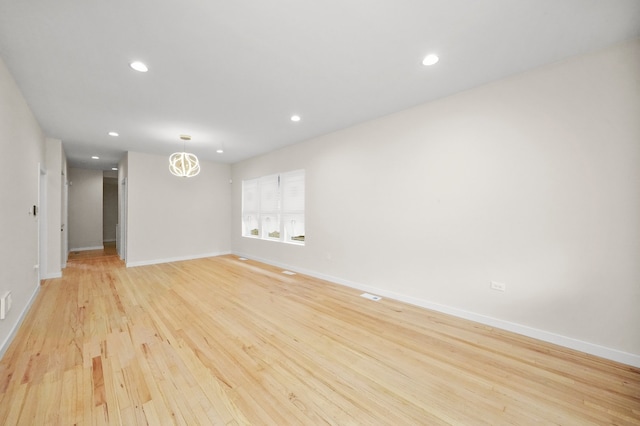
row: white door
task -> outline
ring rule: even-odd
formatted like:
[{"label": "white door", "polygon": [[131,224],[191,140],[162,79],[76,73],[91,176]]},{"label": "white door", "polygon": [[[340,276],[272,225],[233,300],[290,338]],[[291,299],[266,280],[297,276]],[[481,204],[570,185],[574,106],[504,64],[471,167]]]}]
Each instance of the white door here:
[{"label": "white door", "polygon": [[119,216],[118,233],[117,238],[119,238],[118,251],[120,258],[126,262],[127,258],[127,192],[128,190],[127,179],[126,177],[121,180],[119,195],[119,201],[118,205],[119,211]]},{"label": "white door", "polygon": [[46,171],[39,165],[38,201],[39,205],[37,209],[38,231],[38,244],[39,248],[38,257],[38,281],[39,283],[47,273],[47,228],[46,201],[47,197],[46,184]]},{"label": "white door", "polygon": [[65,268],[66,266],[68,255],[68,233],[67,229],[68,211],[68,182],[64,173],[61,178],[62,180],[62,192],[61,215],[61,268]]}]

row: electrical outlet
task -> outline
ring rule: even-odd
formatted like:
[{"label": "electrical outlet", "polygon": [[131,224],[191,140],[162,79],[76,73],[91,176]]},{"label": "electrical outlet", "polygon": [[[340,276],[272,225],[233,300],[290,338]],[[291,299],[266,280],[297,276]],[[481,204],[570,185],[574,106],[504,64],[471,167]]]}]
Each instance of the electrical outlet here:
[{"label": "electrical outlet", "polygon": [[490,288],[494,290],[504,292],[506,289],[506,284],[493,281],[492,281],[490,285]]},{"label": "electrical outlet", "polygon": [[5,319],[7,314],[11,308],[12,300],[11,296],[11,292],[7,291],[0,299],[0,320],[4,320]]}]

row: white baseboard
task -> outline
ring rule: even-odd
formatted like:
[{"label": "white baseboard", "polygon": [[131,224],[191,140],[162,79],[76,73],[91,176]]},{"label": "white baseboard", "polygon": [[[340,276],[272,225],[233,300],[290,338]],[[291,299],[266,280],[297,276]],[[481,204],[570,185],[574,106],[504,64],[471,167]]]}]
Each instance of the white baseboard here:
[{"label": "white baseboard", "polygon": [[640,355],[629,353],[542,330],[468,311],[393,292],[358,283],[310,270],[299,268],[295,266],[256,257],[241,253],[233,252],[234,255],[256,260],[261,262],[335,283],[392,299],[440,312],[522,335],[582,352],[628,365],[640,368]]},{"label": "white baseboard", "polygon": [[216,253],[209,253],[177,257],[161,259],[146,260],[142,261],[128,262],[126,263],[126,267],[133,267],[151,265],[156,264],[167,263],[197,259],[209,257],[214,257],[218,256],[231,254],[231,252],[218,252]]},{"label": "white baseboard", "polygon": [[77,248],[73,248],[69,249],[69,252],[79,251],[98,250],[103,250],[105,246],[101,245],[99,246],[83,247]]},{"label": "white baseboard", "polygon": [[20,314],[16,322],[8,335],[5,339],[0,346],[0,359],[3,357],[9,346],[13,340],[18,330],[21,325],[34,302],[40,290],[40,285],[38,284],[35,288],[33,293],[28,302],[23,310]]},{"label": "white baseboard", "polygon": [[116,242],[116,239],[110,239],[106,240],[103,240],[103,243],[112,242]]},{"label": "white baseboard", "polygon": [[42,276],[40,280],[49,279],[61,278],[62,276],[62,271],[60,271],[58,272],[49,273],[47,274]]}]

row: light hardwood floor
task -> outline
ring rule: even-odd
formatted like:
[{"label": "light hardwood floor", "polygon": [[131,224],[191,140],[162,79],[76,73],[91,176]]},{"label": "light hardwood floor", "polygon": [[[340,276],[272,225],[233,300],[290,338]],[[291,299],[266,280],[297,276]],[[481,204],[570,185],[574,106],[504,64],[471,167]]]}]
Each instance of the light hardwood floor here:
[{"label": "light hardwood floor", "polygon": [[277,268],[228,256],[127,269],[112,253],[71,257],[61,279],[45,280],[38,298],[0,364],[0,423],[7,425],[173,424],[192,425],[227,424],[282,425],[327,424],[397,425],[484,424],[640,425],[640,370],[449,316],[386,299],[376,302],[359,297],[361,292],[301,275],[287,276]]}]

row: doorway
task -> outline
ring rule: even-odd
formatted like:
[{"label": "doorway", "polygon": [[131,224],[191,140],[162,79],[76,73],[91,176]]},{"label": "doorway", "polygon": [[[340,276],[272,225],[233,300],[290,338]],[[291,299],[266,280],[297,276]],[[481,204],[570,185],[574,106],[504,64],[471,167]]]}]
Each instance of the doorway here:
[{"label": "doorway", "polygon": [[40,163],[38,166],[39,175],[38,192],[38,206],[36,210],[38,225],[38,283],[40,283],[43,278],[47,273],[47,217],[46,210],[47,206],[46,183],[46,171]]}]

